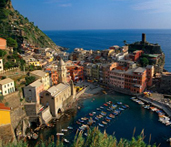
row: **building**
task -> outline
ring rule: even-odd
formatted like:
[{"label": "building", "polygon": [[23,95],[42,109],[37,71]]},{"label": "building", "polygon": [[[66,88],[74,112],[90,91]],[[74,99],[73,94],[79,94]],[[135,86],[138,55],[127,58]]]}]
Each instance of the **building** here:
[{"label": "building", "polygon": [[3,63],[3,59],[0,59],[0,71],[3,71],[4,69]]},{"label": "building", "polygon": [[50,80],[49,73],[47,73],[41,70],[37,70],[30,72],[30,76],[33,76],[37,78],[35,79],[40,79],[41,81],[44,85],[44,90],[47,90],[50,86]]},{"label": "building", "polygon": [[40,94],[43,90],[44,92],[44,85],[39,78],[38,80],[37,80],[26,87],[24,87],[24,95],[27,102],[34,102],[38,104],[40,104]]},{"label": "building", "polygon": [[14,80],[10,79],[11,78],[7,78],[5,79],[0,81],[0,94],[2,94],[4,96],[9,94],[15,92],[15,87]]},{"label": "building", "polygon": [[145,89],[147,85],[147,72],[145,68],[139,67],[138,68],[132,69],[127,70],[125,74],[125,89],[129,90],[132,93],[142,93]]},{"label": "building", "polygon": [[46,72],[48,72],[50,77],[51,83],[50,81],[51,85],[50,83],[51,87],[53,85],[57,85],[58,83],[58,75],[57,70],[55,70],[52,68],[48,68],[47,67]]},{"label": "building", "polygon": [[0,38],[0,49],[5,50],[7,46],[7,43],[6,39]]},{"label": "building", "polygon": [[5,106],[3,103],[0,103],[0,126],[7,125],[7,124],[11,124],[10,113],[10,108]]},{"label": "building", "polygon": [[45,92],[44,92],[42,100],[41,98],[41,103],[45,106],[50,106],[50,111],[52,115],[52,116],[57,117],[58,117],[58,116],[61,112],[63,108],[63,102],[67,99],[72,95],[71,85],[67,83],[63,84],[65,83],[61,83],[55,86],[53,86],[50,88]]},{"label": "building", "polygon": [[138,50],[134,51],[131,55],[130,53],[130,59],[133,61],[137,61],[144,52],[143,50]]},{"label": "building", "polygon": [[146,70],[147,68],[147,85],[148,87],[152,86],[153,82],[154,70],[154,66],[152,65],[147,65]]},{"label": "building", "polygon": [[61,56],[59,57],[63,59],[63,61],[68,61],[69,59],[69,53],[65,52],[61,52],[57,55]]}]

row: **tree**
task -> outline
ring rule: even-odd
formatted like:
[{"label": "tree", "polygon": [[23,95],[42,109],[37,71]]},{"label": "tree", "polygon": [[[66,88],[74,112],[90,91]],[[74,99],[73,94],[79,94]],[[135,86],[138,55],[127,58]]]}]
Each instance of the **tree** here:
[{"label": "tree", "polygon": [[7,53],[6,51],[2,50],[0,50],[0,57],[4,57]]},{"label": "tree", "polygon": [[36,79],[34,76],[28,76],[26,77],[25,78],[26,82],[26,86],[34,82]]},{"label": "tree", "polygon": [[140,62],[143,67],[147,66],[149,64],[149,60],[145,57],[144,57],[140,59]]},{"label": "tree", "polygon": [[17,41],[10,37],[11,38],[7,38],[7,46],[17,48],[18,46],[18,45]]}]

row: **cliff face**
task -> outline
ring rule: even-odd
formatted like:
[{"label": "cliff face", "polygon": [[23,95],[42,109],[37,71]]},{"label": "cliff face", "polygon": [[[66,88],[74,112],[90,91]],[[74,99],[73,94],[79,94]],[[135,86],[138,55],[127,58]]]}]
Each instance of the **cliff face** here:
[{"label": "cliff face", "polygon": [[11,0],[1,0],[0,3],[0,37],[6,38],[11,37],[17,40],[18,44],[22,44],[24,40],[24,42],[30,44],[34,46],[41,47],[48,47],[53,48],[58,50],[61,48],[58,46],[47,36],[36,26],[35,26],[33,22],[29,22],[28,18],[27,18],[23,16],[16,10],[15,11],[12,5]]}]

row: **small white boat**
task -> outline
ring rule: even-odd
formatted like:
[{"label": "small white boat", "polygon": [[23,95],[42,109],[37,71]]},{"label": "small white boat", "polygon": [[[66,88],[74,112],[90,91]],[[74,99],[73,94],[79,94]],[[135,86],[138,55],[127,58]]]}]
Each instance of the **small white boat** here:
[{"label": "small white boat", "polygon": [[68,126],[67,129],[71,129],[70,130],[74,128],[70,126]]},{"label": "small white boat", "polygon": [[63,133],[58,133],[55,135],[62,136],[65,134]]},{"label": "small white boat", "polygon": [[69,140],[68,140],[65,138],[64,137],[64,142],[69,143]]},{"label": "small white boat", "polygon": [[69,130],[67,129],[61,129],[62,132],[67,132]]},{"label": "small white boat", "polygon": [[104,127],[104,125],[99,123],[100,128],[101,127]]},{"label": "small white boat", "polygon": [[88,134],[86,133],[83,134],[86,136],[88,136]]}]

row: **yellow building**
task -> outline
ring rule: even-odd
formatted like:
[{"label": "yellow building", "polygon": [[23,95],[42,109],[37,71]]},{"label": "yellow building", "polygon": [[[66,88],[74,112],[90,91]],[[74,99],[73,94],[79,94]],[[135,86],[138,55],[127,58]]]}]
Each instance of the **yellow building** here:
[{"label": "yellow building", "polygon": [[29,65],[40,66],[41,66],[39,62],[40,61],[31,61],[30,60]]},{"label": "yellow building", "polygon": [[10,108],[5,106],[3,103],[0,103],[0,126],[4,125],[11,124],[10,113]]},{"label": "yellow building", "polygon": [[44,90],[45,90],[49,89],[50,85],[50,80],[49,73],[47,73],[41,70],[36,70],[31,72],[30,71],[30,76],[33,76],[37,78],[35,79],[40,79],[41,81],[44,85]]}]

